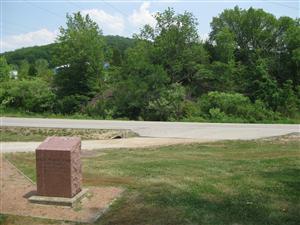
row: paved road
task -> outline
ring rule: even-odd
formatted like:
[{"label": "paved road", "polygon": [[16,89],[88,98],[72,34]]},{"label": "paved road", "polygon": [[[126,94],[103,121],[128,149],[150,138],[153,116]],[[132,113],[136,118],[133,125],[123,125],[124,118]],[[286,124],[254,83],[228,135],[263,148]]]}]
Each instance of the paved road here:
[{"label": "paved road", "polygon": [[295,132],[300,132],[300,124],[292,125],[270,124],[231,124],[209,123],[195,123],[173,122],[156,122],[134,121],[121,121],[99,120],[80,120],[58,119],[16,118],[6,117],[1,117],[1,126],[42,127],[65,128],[84,128],[107,129],[130,129],[143,137],[177,138],[205,139],[206,140],[234,140],[241,139],[243,140],[259,138],[282,135]]}]

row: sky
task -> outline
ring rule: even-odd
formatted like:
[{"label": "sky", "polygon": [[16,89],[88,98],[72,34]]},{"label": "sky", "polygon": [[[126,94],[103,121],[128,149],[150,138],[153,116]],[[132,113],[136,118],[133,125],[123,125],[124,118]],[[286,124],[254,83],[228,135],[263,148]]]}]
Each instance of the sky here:
[{"label": "sky", "polygon": [[66,20],[66,13],[71,14],[79,11],[83,14],[89,14],[92,19],[97,22],[105,35],[109,34],[130,37],[135,33],[138,33],[140,28],[145,24],[156,25],[153,16],[156,12],[162,12],[168,7],[172,7],[178,14],[189,10],[198,20],[198,31],[202,39],[206,39],[210,31],[210,23],[213,17],[218,16],[224,9],[231,8],[237,5],[241,8],[246,9],[250,7],[261,8],[277,17],[284,16],[288,16],[294,18],[299,18],[300,0],[285,0],[279,1],[273,0],[242,0],[238,1],[220,0],[189,0],[185,1],[173,0],[154,0],[150,1],[128,0],[35,0],[0,0],[1,12],[1,28],[1,40],[0,53],[24,47],[53,43],[58,35],[60,26],[65,26]]}]

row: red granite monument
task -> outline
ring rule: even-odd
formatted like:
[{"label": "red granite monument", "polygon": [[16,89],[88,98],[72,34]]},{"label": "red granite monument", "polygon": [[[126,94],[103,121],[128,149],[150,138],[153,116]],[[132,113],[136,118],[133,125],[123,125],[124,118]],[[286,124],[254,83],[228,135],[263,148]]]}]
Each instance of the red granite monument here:
[{"label": "red granite monument", "polygon": [[36,158],[37,180],[37,195],[41,196],[70,198],[74,197],[77,193],[81,192],[81,184],[82,180],[80,152],[81,152],[81,139],[77,137],[48,137],[36,150]]}]

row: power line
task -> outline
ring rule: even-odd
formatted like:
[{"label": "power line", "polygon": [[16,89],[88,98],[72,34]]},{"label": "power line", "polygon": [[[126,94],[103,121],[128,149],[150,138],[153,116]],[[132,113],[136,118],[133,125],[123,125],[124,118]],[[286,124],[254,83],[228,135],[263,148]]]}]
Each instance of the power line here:
[{"label": "power line", "polygon": [[67,3],[71,5],[77,9],[77,8],[81,9],[81,7],[73,2],[74,1],[67,1]]},{"label": "power line", "polygon": [[[25,30],[24,28],[26,28],[32,30],[37,30],[41,28],[32,27],[26,26],[28,25],[23,25],[15,23],[10,21],[4,20],[2,20],[2,22],[4,25],[9,24],[11,25],[9,26],[13,26],[19,28],[17,29],[21,29],[25,31]],[[26,32],[28,32],[28,30],[26,30]]]},{"label": "power line", "polygon": [[[126,17],[128,17],[130,16],[118,8],[106,1],[101,0],[100,2],[99,0],[99,3],[103,3],[107,5],[111,8],[115,10],[116,11],[117,11]],[[71,5],[76,7],[77,8],[81,9],[81,6],[77,5],[77,2],[75,5],[75,2],[71,0],[72,1],[67,1],[67,3],[69,3]]]},{"label": "power line", "polygon": [[106,4],[110,7],[117,11],[126,17],[128,17],[130,16],[126,13],[125,13],[121,10],[109,3],[105,1],[101,1]]},{"label": "power line", "polygon": [[49,13],[50,14],[54,15],[55,16],[60,19],[62,18],[65,19],[65,18],[58,14],[52,11],[45,8],[39,6],[35,4],[33,4],[33,3],[26,0],[24,0],[22,1],[28,4],[29,4],[34,7],[42,10]]},{"label": "power line", "polygon": [[[296,8],[282,3],[271,1],[273,0],[269,1],[271,0],[267,0],[267,2],[273,4],[285,7],[291,9],[293,9],[299,11],[299,7]],[[299,2],[298,3],[299,5]]]}]

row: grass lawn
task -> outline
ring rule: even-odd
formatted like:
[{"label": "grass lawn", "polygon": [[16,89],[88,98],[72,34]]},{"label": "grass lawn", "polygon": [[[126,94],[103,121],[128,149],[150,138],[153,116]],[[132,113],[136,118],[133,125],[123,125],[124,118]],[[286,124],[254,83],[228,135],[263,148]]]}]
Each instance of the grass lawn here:
[{"label": "grass lawn", "polygon": [[51,136],[78,136],[85,140],[90,140],[109,139],[117,136],[124,137],[129,137],[138,136],[134,132],[127,130],[111,130],[91,129],[57,128],[51,128],[17,127],[10,127],[0,126],[1,137],[1,141],[5,142],[22,141],[43,141],[46,137]]},{"label": "grass lawn", "polygon": [[[259,141],[231,141],[201,144],[183,145],[156,148],[136,149],[124,149],[99,151],[99,156],[83,158],[84,186],[119,186],[124,187],[128,190],[96,224],[107,225],[177,225],[181,224],[188,225],[276,225],[300,225],[300,141],[294,140],[287,141],[277,140]],[[33,153],[6,154],[6,157],[31,178],[35,181],[35,161]],[[5,216],[3,224],[52,224],[53,221],[13,216]]]},{"label": "grass lawn", "polygon": [[[76,113],[74,114],[68,115],[49,113],[36,113],[13,109],[8,109],[0,108],[0,113],[2,116],[9,117],[15,117],[36,118],[43,118],[64,119],[76,119],[85,120],[83,119],[89,120],[93,119],[98,120],[109,120],[109,118],[105,118],[94,116],[89,116],[85,114]],[[275,120],[268,120],[252,122],[251,123],[277,124],[299,124],[300,122],[300,113],[298,113],[291,118],[285,117]],[[237,119],[223,120],[210,120],[202,118],[186,118],[181,120],[183,122],[208,122],[229,123],[245,123],[245,121],[235,118]],[[114,120],[122,120],[127,121],[130,119],[126,118],[114,118]]]}]

